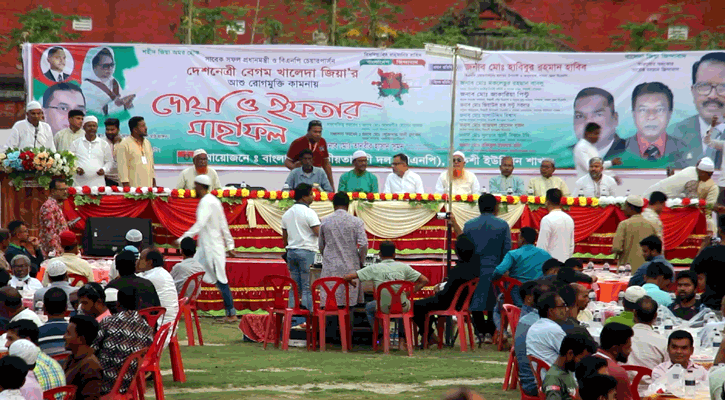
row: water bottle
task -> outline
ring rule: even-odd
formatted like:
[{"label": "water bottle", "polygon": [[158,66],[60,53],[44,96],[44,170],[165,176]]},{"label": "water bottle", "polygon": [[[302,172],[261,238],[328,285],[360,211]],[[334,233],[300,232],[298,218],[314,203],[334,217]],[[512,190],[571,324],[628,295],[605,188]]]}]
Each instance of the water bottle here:
[{"label": "water bottle", "polygon": [[684,380],[685,392],[686,396],[690,398],[694,398],[695,393],[696,385],[695,375],[693,370],[687,370],[684,375]]},{"label": "water bottle", "polygon": [[43,301],[39,301],[35,303],[34,307],[34,311],[40,316],[44,314],[43,307],[44,309],[44,306]]},{"label": "water bottle", "polygon": [[507,190],[507,195],[512,196],[513,194],[514,193],[512,188],[510,186]]},{"label": "water bottle", "polygon": [[663,323],[662,317],[660,313],[657,313],[656,321],[656,325],[657,327],[661,327]]},{"label": "water bottle", "polygon": [[593,321],[601,324],[602,320],[601,310],[596,310],[593,315]]},{"label": "water bottle", "polygon": [[605,264],[603,266],[604,271],[609,272],[610,270],[610,264],[605,262]]},{"label": "water bottle", "polygon": [[584,197],[583,190],[582,188],[579,188],[578,195],[578,197]]},{"label": "water bottle", "polygon": [[625,267],[621,265],[620,265],[617,270],[618,270],[618,275],[620,278],[624,277],[625,273]]},{"label": "water bottle", "polygon": [[715,349],[719,349],[722,342],[722,334],[719,329],[713,333],[712,342],[712,348]]},{"label": "water bottle", "polygon": [[533,196],[535,192],[534,192],[533,188],[528,188],[528,194],[529,196]]},{"label": "water bottle", "polygon": [[626,192],[626,196],[629,196],[630,194],[630,189],[627,189]]},{"label": "water bottle", "polygon": [[669,335],[673,329],[674,322],[673,321],[671,318],[667,318],[664,322],[664,329],[667,337],[669,337]]},{"label": "water bottle", "polygon": [[486,186],[482,186],[481,189],[481,193],[487,193]]},{"label": "water bottle", "polygon": [[[242,181],[240,185],[241,188],[246,188],[248,187],[245,181]],[[287,185],[286,183],[285,185]]]},{"label": "water bottle", "polygon": [[628,262],[625,266],[625,276],[629,277],[630,275],[631,277],[632,268],[630,264]]},{"label": "water bottle", "polygon": [[283,187],[283,191],[289,191],[290,189],[290,188],[289,184],[285,183]]},{"label": "water bottle", "polygon": [[592,271],[594,270],[594,263],[590,261],[587,265],[587,270]]},{"label": "water bottle", "polygon": [[622,307],[623,307],[624,301],[624,292],[622,291],[620,291],[618,295],[618,305]]},{"label": "water bottle", "polygon": [[594,291],[590,291],[588,295],[590,302],[592,302],[596,301],[596,293]]},{"label": "water bottle", "polygon": [[674,364],[667,373],[667,390],[671,392],[675,389],[679,389],[682,384],[683,372],[683,367],[679,364]]}]

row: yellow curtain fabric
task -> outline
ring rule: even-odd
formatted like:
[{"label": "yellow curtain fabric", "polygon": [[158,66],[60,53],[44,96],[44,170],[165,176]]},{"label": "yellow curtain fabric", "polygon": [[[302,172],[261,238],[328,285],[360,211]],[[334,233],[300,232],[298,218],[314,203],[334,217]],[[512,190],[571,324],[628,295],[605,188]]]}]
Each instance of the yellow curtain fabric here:
[{"label": "yellow curtain fabric", "polygon": [[442,210],[443,204],[435,210],[421,206],[415,207],[404,201],[383,201],[361,206],[356,208],[356,214],[364,221],[367,231],[376,236],[389,239],[401,237],[411,233],[417,230],[423,226],[435,216],[436,212]]}]

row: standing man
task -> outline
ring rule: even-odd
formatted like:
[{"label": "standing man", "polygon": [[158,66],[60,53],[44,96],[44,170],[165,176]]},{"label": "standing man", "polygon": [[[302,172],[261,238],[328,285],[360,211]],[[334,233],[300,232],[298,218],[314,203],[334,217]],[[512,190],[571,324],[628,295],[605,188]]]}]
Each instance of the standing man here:
[{"label": "standing man", "polygon": [[305,149],[309,149],[313,154],[313,166],[322,168],[325,172],[332,189],[329,191],[334,191],[334,183],[326,140],[322,136],[322,123],[318,120],[309,121],[307,134],[293,141],[288,150],[285,161],[285,165],[290,171],[303,165],[300,159],[300,152]]},{"label": "standing man", "polygon": [[570,216],[562,211],[560,206],[562,194],[559,189],[549,189],[546,193],[546,207],[549,213],[541,220],[537,247],[546,251],[554,258],[562,262],[568,260],[574,252],[575,241],[574,240],[574,221]]},{"label": "standing man", "polygon": [[616,131],[618,124],[618,114],[615,110],[614,102],[614,98],[610,92],[601,88],[595,87],[588,87],[580,91],[577,95],[574,102],[574,119],[573,124],[576,137],[580,139],[584,137],[585,127],[590,123],[595,123],[601,127],[601,134],[595,145],[599,156],[605,159],[610,159],[617,156],[625,151],[625,141],[619,137]]},{"label": "standing man", "polygon": [[320,168],[314,166],[313,152],[308,149],[303,149],[299,155],[301,166],[292,170],[287,177],[285,184],[290,188],[294,188],[303,183],[313,186],[317,185],[319,189],[328,192],[333,191],[333,186],[329,183],[324,171]]},{"label": "standing man", "polygon": [[82,128],[85,115],[83,111],[75,109],[68,111],[68,120],[69,126],[54,134],[54,143],[58,152],[66,151],[70,150],[71,144],[77,139],[83,136],[85,133]]},{"label": "standing man", "polygon": [[231,323],[238,322],[231,292],[229,288],[226,272],[226,256],[234,257],[234,241],[229,229],[226,217],[220,200],[210,193],[211,179],[206,175],[200,175],[195,178],[195,188],[197,195],[200,199],[196,214],[196,221],[192,227],[178,239],[180,241],[187,237],[193,237],[198,235],[198,247],[196,255],[197,260],[203,265],[206,272],[205,282],[216,285],[221,293],[226,313],[225,322]]},{"label": "standing man", "polygon": [[[495,330],[492,316],[495,303],[495,298],[492,288],[491,279],[497,266],[502,262],[506,254],[511,248],[510,228],[506,222],[496,217],[498,205],[494,196],[490,194],[484,194],[479,197],[478,204],[481,215],[465,223],[463,233],[472,240],[475,246],[475,253],[474,260],[478,259],[480,266],[479,282],[474,293],[469,309],[473,312],[474,322],[480,335],[484,335],[484,341],[490,341]],[[488,320],[484,322],[483,311],[487,312]]]},{"label": "standing man", "polygon": [[453,155],[452,159],[453,167],[450,171],[447,170],[441,173],[436,184],[436,193],[448,193],[449,182],[452,180],[452,195],[462,195],[479,194],[481,190],[479,181],[475,174],[465,169],[466,159],[464,153],[460,151],[456,151]]},{"label": "standing man", "polygon": [[114,118],[107,118],[104,123],[106,140],[110,147],[113,157],[113,161],[111,166],[104,176],[106,186],[120,186],[119,181],[117,159],[115,148],[120,143],[122,139],[120,135],[120,123],[118,119]]},{"label": "standing man", "polygon": [[643,218],[651,223],[655,228],[657,235],[662,243],[662,248],[661,252],[664,252],[664,242],[665,242],[663,230],[663,224],[660,218],[660,216],[665,206],[667,199],[667,195],[659,191],[655,191],[650,194],[648,207],[643,210],[642,214]]},{"label": "standing man", "polygon": [[[286,260],[290,273],[291,278],[296,281],[301,297],[301,304],[309,310],[313,309],[310,289],[309,274],[310,267],[314,262],[316,253],[318,249],[318,238],[320,234],[320,227],[321,223],[317,214],[309,207],[313,202],[312,187],[304,183],[296,186],[294,196],[296,203],[283,214],[281,222],[283,243],[286,249]],[[296,316],[295,322],[300,323],[304,318]],[[290,306],[294,305],[294,299],[290,296]]]},{"label": "standing man", "polygon": [[556,169],[554,160],[549,158],[542,160],[540,167],[540,177],[531,178],[528,185],[528,191],[529,195],[538,196],[546,196],[548,190],[554,188],[560,190],[563,196],[568,197],[570,194],[569,188],[563,180],[557,176],[553,176]]},{"label": "standing man", "polygon": [[492,177],[489,180],[489,187],[490,193],[501,194],[508,194],[509,189],[511,189],[513,195],[519,196],[525,194],[525,186],[523,180],[519,177],[513,176],[514,166],[513,158],[510,156],[503,156],[501,159],[500,169],[501,175]]},{"label": "standing man", "polygon": [[[581,178],[585,176],[589,173],[590,161],[593,158],[601,158],[597,149],[596,144],[599,140],[601,133],[601,126],[593,122],[589,122],[586,126],[584,131],[584,135],[575,146],[573,151],[575,162],[575,168],[577,172],[577,177]],[[622,163],[621,158],[615,158],[611,161],[605,161],[602,165],[603,169],[609,168],[613,165],[621,165]]]},{"label": "standing man", "polygon": [[156,187],[153,150],[150,143],[146,138],[148,135],[146,123],[142,117],[136,116],[130,119],[128,123],[131,132],[131,136],[122,140],[115,150],[117,159],[119,179],[123,187]]},{"label": "standing man", "polygon": [[644,202],[640,196],[635,195],[631,195],[626,198],[624,212],[628,219],[619,223],[616,230],[612,246],[612,252],[618,259],[618,265],[623,265],[630,264],[634,273],[645,261],[639,243],[648,236],[657,235],[654,226],[642,217],[641,213]]},{"label": "standing man", "polygon": [[410,170],[408,164],[408,158],[404,153],[394,155],[392,163],[392,172],[387,176],[383,192],[386,193],[424,193],[425,191],[422,180],[418,174]]},{"label": "standing man", "polygon": [[208,159],[207,152],[203,149],[198,149],[194,151],[192,160],[193,162],[193,166],[187,168],[182,171],[177,181],[176,189],[182,189],[189,190],[194,188],[194,179],[199,175],[208,175],[212,182],[210,190],[220,189],[222,186],[217,173],[214,169],[208,166]]},{"label": "standing man", "polygon": [[575,195],[579,196],[590,197],[615,196],[615,191],[617,184],[614,178],[607,175],[603,174],[604,164],[601,158],[597,157],[593,157],[589,159],[589,173],[583,176],[576,181],[576,186]]},{"label": "standing man", "polygon": [[10,148],[22,149],[29,148],[39,148],[43,147],[51,151],[55,152],[56,150],[50,125],[42,121],[43,119],[43,112],[40,103],[36,101],[30,101],[26,107],[26,119],[15,123],[11,129],[11,133],[5,145],[2,149],[3,152]]},{"label": "standing man", "polygon": [[[330,277],[343,277],[363,267],[368,248],[368,241],[363,221],[359,218],[351,215],[348,211],[350,200],[346,192],[340,191],[333,198],[334,213],[324,218],[321,223],[319,230],[319,249],[323,257],[321,278]],[[356,286],[350,288],[349,297],[349,305],[354,305],[363,302],[363,292]],[[345,305],[344,290],[338,290],[336,294],[337,305]],[[325,304],[326,294],[323,290],[321,300],[321,305]]]},{"label": "standing man", "polygon": [[70,147],[70,152],[76,155],[76,170],[74,176],[74,183],[80,186],[99,187],[105,185],[105,173],[112,167],[113,161],[113,157],[110,146],[107,141],[97,136],[98,122],[96,117],[92,116],[88,116],[83,119],[84,136],[75,140]]},{"label": "standing man", "polygon": [[40,244],[41,250],[50,257],[58,256],[64,253],[60,238],[61,233],[68,230],[69,226],[62,210],[62,203],[67,199],[68,195],[67,185],[63,180],[53,178],[50,183],[49,188],[50,196],[43,204],[39,210],[41,224],[40,231]]},{"label": "standing man", "polygon": [[344,192],[353,192],[376,193],[378,192],[378,181],[375,175],[367,171],[368,159],[369,155],[361,150],[353,152],[352,159],[354,168],[340,176],[339,183],[339,191]]}]

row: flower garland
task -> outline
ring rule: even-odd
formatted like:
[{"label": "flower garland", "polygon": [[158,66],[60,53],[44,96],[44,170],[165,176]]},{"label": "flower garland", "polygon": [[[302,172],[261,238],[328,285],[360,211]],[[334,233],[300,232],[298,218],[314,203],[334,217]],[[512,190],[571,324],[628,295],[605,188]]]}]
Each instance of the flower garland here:
[{"label": "flower garland", "polygon": [[64,177],[72,185],[72,172],[74,169],[76,157],[68,151],[56,152],[42,147],[40,148],[26,148],[22,149],[12,148],[7,149],[4,153],[0,153],[0,171],[4,172],[9,174],[15,188],[19,191],[22,186],[22,181],[27,178],[34,178],[41,187],[46,187],[54,177]]}]

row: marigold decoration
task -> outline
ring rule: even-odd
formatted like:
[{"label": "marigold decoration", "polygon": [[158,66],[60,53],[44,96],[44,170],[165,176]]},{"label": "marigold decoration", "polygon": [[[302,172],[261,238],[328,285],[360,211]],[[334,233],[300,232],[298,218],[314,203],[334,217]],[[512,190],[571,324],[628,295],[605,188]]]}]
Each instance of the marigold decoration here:
[{"label": "marigold decoration", "polygon": [[122,191],[125,193],[130,193],[131,189],[130,191],[131,188],[126,186],[127,187],[123,187]]},{"label": "marigold decoration", "polygon": [[688,198],[683,198],[682,201],[682,205],[685,206],[689,206],[691,204],[691,200]]},{"label": "marigold decoration", "polygon": [[381,197],[379,193],[374,193],[373,195],[373,199],[377,201],[377,200],[381,200]]},{"label": "marigold decoration", "polygon": [[186,195],[186,190],[182,189],[180,189],[176,192],[178,193],[178,197],[180,198],[184,198],[185,193]]},{"label": "marigold decoration", "polygon": [[141,187],[137,187],[135,191],[135,193],[140,194],[144,193],[143,192],[142,188]]},{"label": "marigold decoration", "polygon": [[408,193],[404,193],[403,196],[403,200],[410,200],[411,198],[410,194]]},{"label": "marigold decoration", "polygon": [[272,200],[276,200],[278,197],[278,192],[276,191],[273,191],[269,192],[269,199]]},{"label": "marigold decoration", "polygon": [[519,199],[521,203],[525,203],[529,202],[529,197],[527,195],[523,195],[519,197]]},{"label": "marigold decoration", "polygon": [[244,188],[240,190],[241,196],[247,198],[245,197],[249,197],[250,193],[250,191],[248,189]]},{"label": "marigold decoration", "polygon": [[74,188],[76,187],[68,187],[68,194],[71,195],[76,195],[77,193],[76,189]]},{"label": "marigold decoration", "polygon": [[171,194],[172,197],[179,197],[179,190],[177,189],[172,189]]},{"label": "marigold decoration", "polygon": [[222,197],[234,197],[230,195],[230,190],[223,190],[222,193]]},{"label": "marigold decoration", "polygon": [[448,201],[449,197],[447,193],[445,193],[441,196],[441,200],[446,201]]},{"label": "marigold decoration", "polygon": [[587,198],[583,197],[579,197],[578,200],[579,205],[582,206],[582,207],[587,205]]},{"label": "marigold decoration", "polygon": [[189,192],[189,197],[194,198],[198,197],[197,196],[195,189],[191,189]]},{"label": "marigold decoration", "polygon": [[421,200],[426,201],[428,201],[430,197],[429,194],[425,193],[427,194],[420,194]]},{"label": "marigold decoration", "polygon": [[436,194],[433,194],[433,200],[437,201],[441,201],[442,199],[442,195],[438,193],[434,193]]},{"label": "marigold decoration", "polygon": [[229,197],[236,197],[238,190],[236,189],[229,189],[228,192],[229,193]]},{"label": "marigold decoration", "polygon": [[82,188],[82,192],[84,195],[88,195],[91,194],[91,190],[90,187],[86,186],[83,186]]},{"label": "marigold decoration", "polygon": [[328,196],[327,192],[321,192],[319,196],[321,201],[328,201]]},{"label": "marigold decoration", "polygon": [[704,199],[700,199],[698,203],[700,207],[702,207],[706,206],[706,200]]},{"label": "marigold decoration", "polygon": [[597,198],[592,198],[591,205],[595,207],[599,206],[599,199]]},{"label": "marigold decoration", "polygon": [[416,194],[415,195],[415,200],[418,201],[422,201],[423,199],[423,198],[422,194],[418,193]]},{"label": "marigold decoration", "polygon": [[464,200],[460,194],[454,196],[454,200],[459,202]]},{"label": "marigold decoration", "polygon": [[471,202],[477,202],[480,197],[480,195],[478,194],[468,195],[468,201]]},{"label": "marigold decoration", "polygon": [[517,202],[517,198],[513,196],[506,196],[507,203],[511,204],[515,204]]},{"label": "marigold decoration", "polygon": [[393,195],[389,193],[385,193],[387,194],[384,194],[385,198],[385,200],[388,200],[389,201],[393,199]]},{"label": "marigold decoration", "polygon": [[573,197],[569,197],[567,198],[566,199],[566,204],[570,206],[574,205],[575,199]]},{"label": "marigold decoration", "polygon": [[401,198],[399,194],[398,193],[394,193],[393,196],[393,200],[400,200]]},{"label": "marigold decoration", "polygon": [[364,198],[362,197],[363,195],[365,199],[369,201],[373,201],[374,199],[374,195],[373,193],[369,193],[365,194],[360,192],[361,198]]}]

